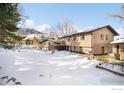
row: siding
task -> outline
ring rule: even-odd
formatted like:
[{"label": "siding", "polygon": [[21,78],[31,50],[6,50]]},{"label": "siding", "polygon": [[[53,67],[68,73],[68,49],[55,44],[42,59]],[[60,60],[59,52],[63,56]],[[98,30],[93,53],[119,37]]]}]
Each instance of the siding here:
[{"label": "siding", "polygon": [[[99,30],[92,33],[92,43],[94,54],[102,54],[102,49],[100,48],[104,47],[104,51],[105,49],[104,53],[108,53],[112,52],[112,45],[109,43],[113,41],[114,34],[106,28],[103,28]],[[103,34],[104,35],[104,39],[102,41],[100,35]],[[108,39],[107,41],[105,35],[108,35]]]},{"label": "siding", "polygon": [[[115,56],[115,59],[124,60],[124,44],[119,44],[113,44],[113,52]],[[117,52],[117,45],[119,46],[118,54]],[[118,56],[117,57],[117,55],[118,55]]]}]

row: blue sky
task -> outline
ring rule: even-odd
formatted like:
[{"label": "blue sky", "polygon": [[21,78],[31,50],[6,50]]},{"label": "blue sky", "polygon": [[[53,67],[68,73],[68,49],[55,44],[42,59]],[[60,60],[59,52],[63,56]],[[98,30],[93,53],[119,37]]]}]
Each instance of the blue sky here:
[{"label": "blue sky", "polygon": [[122,4],[82,4],[84,3],[76,4],[48,4],[32,3],[34,4],[26,3],[28,4],[24,3],[26,4],[22,4],[22,6],[24,9],[23,14],[24,12],[24,15],[28,16],[29,22],[31,25],[29,26],[33,26],[34,25],[40,28],[41,26],[41,29],[44,24],[47,25],[53,25],[53,26],[60,22],[62,22],[66,19],[72,20],[74,24],[78,26],[78,28],[82,29],[87,27],[94,26],[98,26],[111,25],[115,30],[122,28],[124,25],[124,23],[117,20],[113,18],[108,15],[109,13],[112,14],[116,14],[120,12],[120,8]]}]

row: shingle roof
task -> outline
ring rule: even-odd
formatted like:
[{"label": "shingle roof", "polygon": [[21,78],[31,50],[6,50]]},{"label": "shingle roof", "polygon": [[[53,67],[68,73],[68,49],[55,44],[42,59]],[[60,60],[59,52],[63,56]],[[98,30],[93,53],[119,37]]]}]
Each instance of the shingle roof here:
[{"label": "shingle roof", "polygon": [[65,36],[63,37],[59,37],[62,38],[73,36],[81,34],[84,34],[93,32],[103,28],[107,28],[115,35],[119,35],[110,25],[106,25],[106,26],[99,27],[87,30],[77,33],[70,35]]}]

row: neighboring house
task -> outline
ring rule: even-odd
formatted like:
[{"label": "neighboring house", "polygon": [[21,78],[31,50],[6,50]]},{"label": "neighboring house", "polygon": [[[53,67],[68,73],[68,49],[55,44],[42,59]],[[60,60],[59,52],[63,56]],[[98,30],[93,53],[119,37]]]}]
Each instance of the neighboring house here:
[{"label": "neighboring house", "polygon": [[46,39],[42,39],[40,42],[41,47],[39,48],[45,48],[50,49],[48,50],[55,49],[56,47],[56,50],[58,45],[59,47],[59,42],[54,39],[50,38],[52,39],[48,38],[44,38]]},{"label": "neighboring house", "polygon": [[102,54],[111,53],[112,51],[112,45],[109,43],[112,42],[114,36],[115,36],[119,34],[110,26],[108,25],[106,26],[95,28],[91,30],[84,31],[79,33],[74,34],[62,37],[59,38],[60,42],[61,40],[61,45],[64,49],[75,52],[86,53],[92,52],[92,54]]},{"label": "neighboring house", "polygon": [[40,40],[45,38],[43,34],[29,34],[28,36],[23,39],[23,44],[28,45],[33,45],[37,47],[40,47],[40,43],[39,42]]},{"label": "neighboring house", "polygon": [[48,40],[50,39],[42,39],[40,42],[41,47],[39,48],[49,48],[50,41]]},{"label": "neighboring house", "polygon": [[124,36],[115,36],[114,39],[114,41],[110,43],[113,45],[113,51],[115,59],[124,60]]}]

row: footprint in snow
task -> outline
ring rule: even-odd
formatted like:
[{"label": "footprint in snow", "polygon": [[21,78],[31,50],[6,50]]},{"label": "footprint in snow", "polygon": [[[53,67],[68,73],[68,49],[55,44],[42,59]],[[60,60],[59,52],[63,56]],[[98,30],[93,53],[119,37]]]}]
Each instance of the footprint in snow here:
[{"label": "footprint in snow", "polygon": [[[52,77],[51,73],[50,75],[49,73],[48,77]],[[45,76],[41,74],[40,77],[44,77]]]},{"label": "footprint in snow", "polygon": [[44,77],[45,76],[41,74],[40,77]]}]

